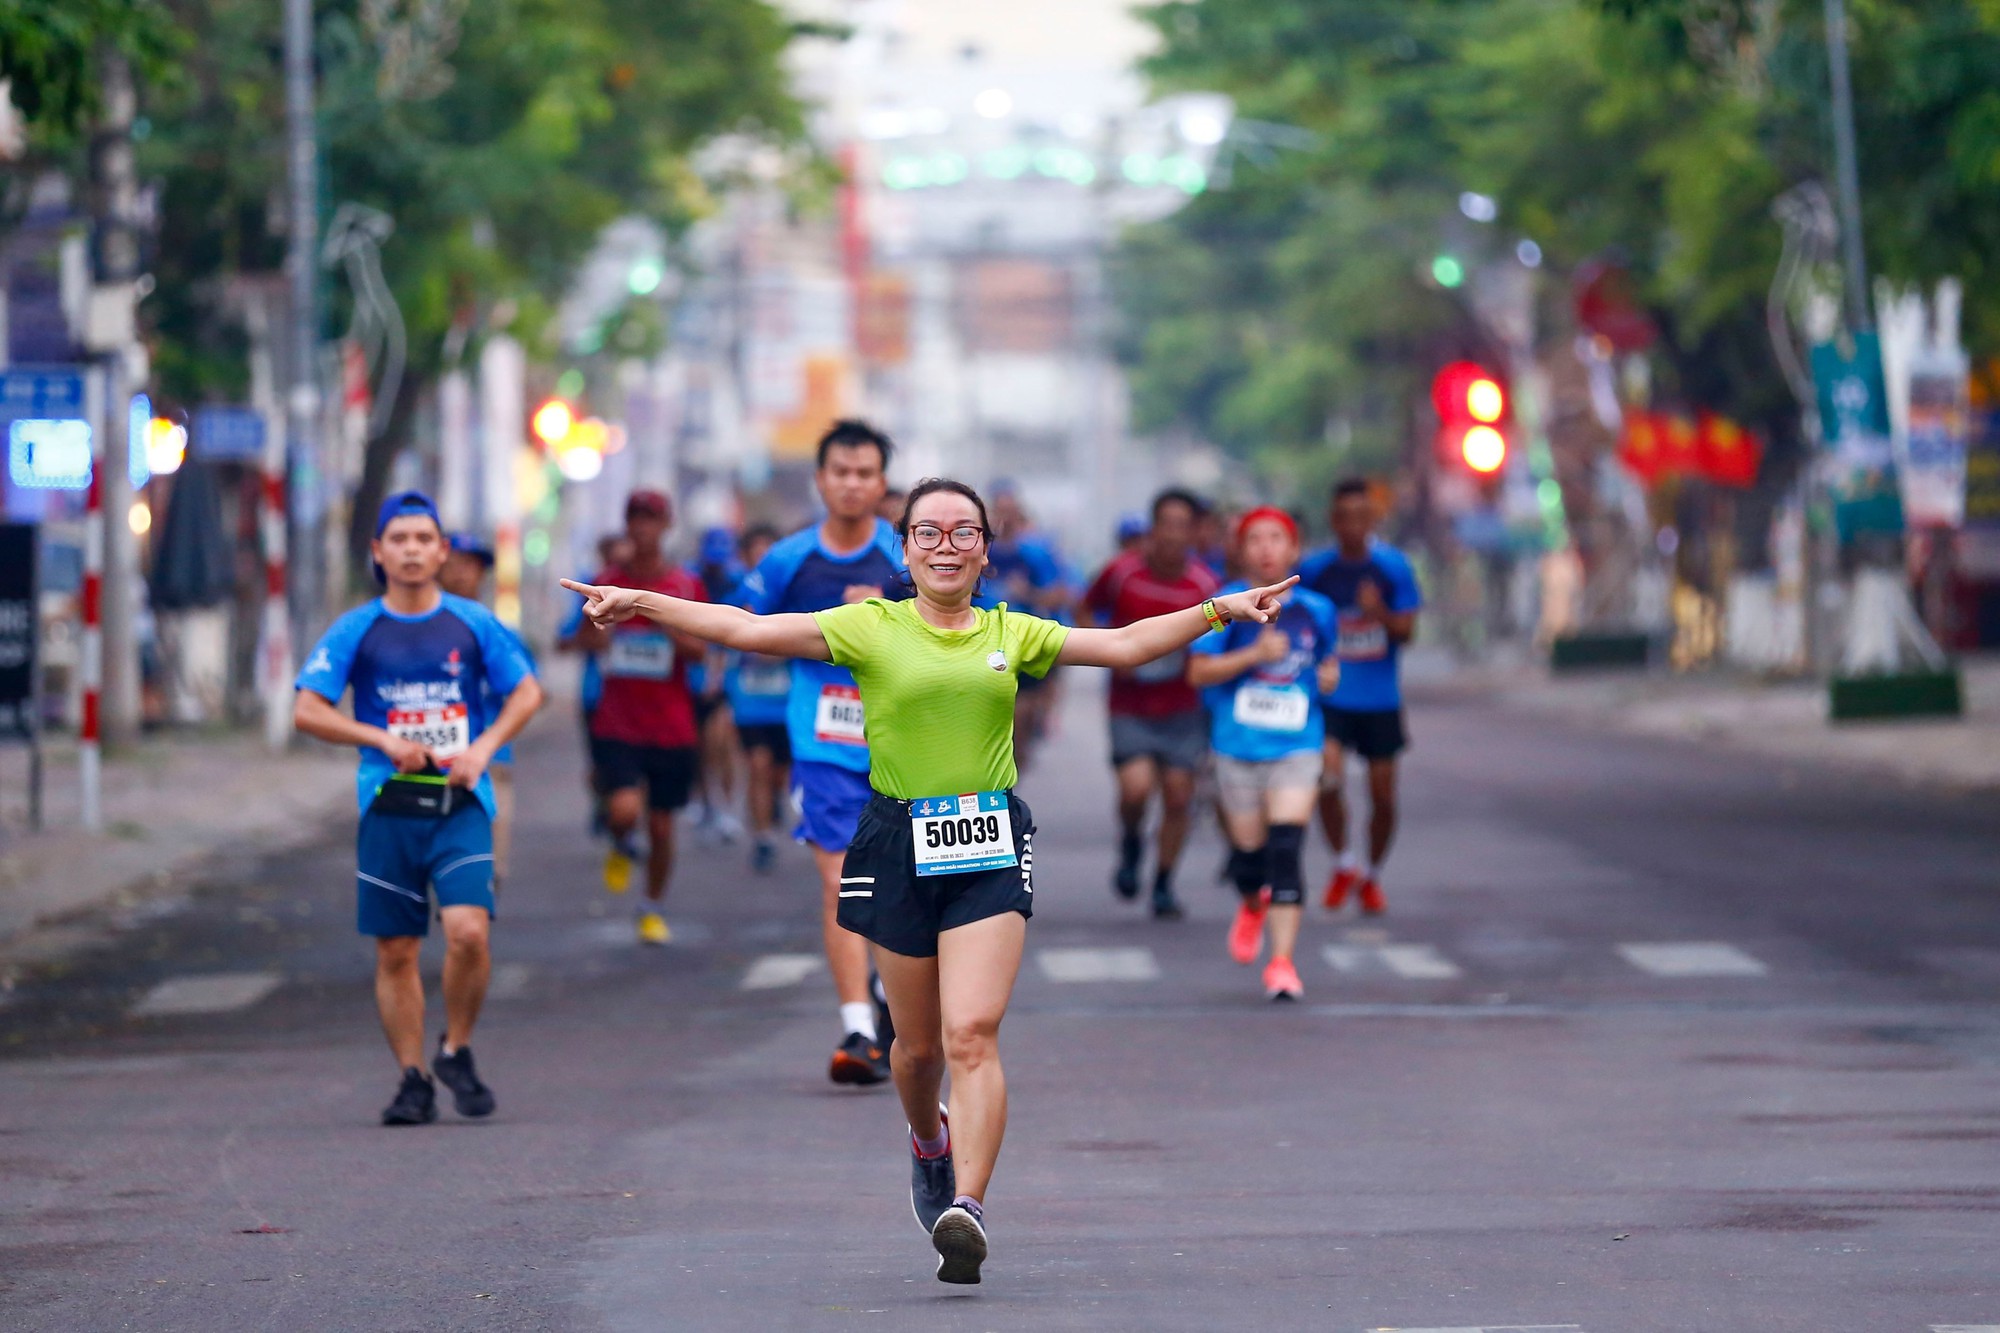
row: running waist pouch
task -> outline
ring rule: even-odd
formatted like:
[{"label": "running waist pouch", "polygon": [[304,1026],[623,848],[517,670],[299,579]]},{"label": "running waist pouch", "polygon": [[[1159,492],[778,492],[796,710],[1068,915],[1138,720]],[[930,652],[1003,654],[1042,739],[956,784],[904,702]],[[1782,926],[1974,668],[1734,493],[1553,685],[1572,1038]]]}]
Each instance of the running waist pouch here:
[{"label": "running waist pouch", "polygon": [[450,786],[444,774],[399,774],[388,779],[379,786],[369,806],[369,813],[412,818],[443,819],[459,809],[474,795],[469,789]]}]

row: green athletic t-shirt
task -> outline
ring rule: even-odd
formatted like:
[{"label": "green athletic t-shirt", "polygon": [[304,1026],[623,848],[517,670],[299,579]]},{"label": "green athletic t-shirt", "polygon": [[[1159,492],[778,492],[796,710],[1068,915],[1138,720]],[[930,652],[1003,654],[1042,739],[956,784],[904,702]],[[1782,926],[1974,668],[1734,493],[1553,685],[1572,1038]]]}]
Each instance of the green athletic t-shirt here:
[{"label": "green athletic t-shirt", "polygon": [[[860,689],[871,761],[870,784],[879,793],[902,799],[1007,789],[1017,781],[1013,744],[1013,716],[1019,672],[1043,677],[1054,664],[1068,634],[1068,626],[1002,606],[994,611],[974,608],[974,627],[952,632],[931,626],[918,615],[915,601],[868,600],[813,613],[837,665],[851,670]],[[995,652],[1005,657],[996,669]]]}]

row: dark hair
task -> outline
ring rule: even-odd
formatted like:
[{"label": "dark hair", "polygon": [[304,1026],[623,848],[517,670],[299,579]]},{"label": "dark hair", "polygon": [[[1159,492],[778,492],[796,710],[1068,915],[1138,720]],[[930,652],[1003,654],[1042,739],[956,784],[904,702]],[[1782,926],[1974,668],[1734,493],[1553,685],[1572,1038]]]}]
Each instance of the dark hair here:
[{"label": "dark hair", "polygon": [[946,478],[928,477],[919,481],[910,491],[905,502],[903,515],[895,527],[900,537],[908,539],[912,513],[917,502],[931,494],[942,493],[956,494],[972,502],[978,511],[982,535],[990,543],[992,536],[986,504],[977,491],[965,483]]},{"label": "dark hair", "polygon": [[738,551],[746,549],[760,540],[774,543],[779,539],[780,535],[777,529],[770,524],[758,523],[746,527],[738,539]]},{"label": "dark hair", "polygon": [[826,466],[829,451],[836,447],[873,447],[878,451],[883,471],[887,472],[894,446],[889,437],[860,419],[840,419],[819,439],[816,450],[816,467],[822,469]]},{"label": "dark hair", "polygon": [[1332,500],[1336,503],[1342,499],[1356,497],[1368,498],[1372,491],[1366,479],[1356,476],[1350,476],[1337,482],[1332,491]]},{"label": "dark hair", "polygon": [[1157,523],[1162,507],[1171,503],[1183,504],[1189,509],[1192,517],[1199,519],[1208,512],[1208,507],[1203,500],[1192,492],[1181,488],[1168,488],[1158,493],[1153,499],[1150,510],[1153,520]]}]

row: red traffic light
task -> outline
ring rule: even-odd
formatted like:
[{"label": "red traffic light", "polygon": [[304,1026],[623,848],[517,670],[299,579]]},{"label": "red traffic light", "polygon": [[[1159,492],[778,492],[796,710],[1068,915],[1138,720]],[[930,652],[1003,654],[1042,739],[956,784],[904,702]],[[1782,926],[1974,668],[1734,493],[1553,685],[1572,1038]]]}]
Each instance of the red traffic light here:
[{"label": "red traffic light", "polygon": [[1475,472],[1488,475],[1498,471],[1505,462],[1507,448],[1505,436],[1491,425],[1474,425],[1464,431],[1459,441],[1459,453],[1465,464]]},{"label": "red traffic light", "polygon": [[1507,442],[1504,426],[1508,413],[1508,393],[1500,377],[1474,361],[1457,361],[1444,366],[1433,379],[1432,400],[1440,420],[1440,452],[1481,476],[1496,474],[1506,462]]}]

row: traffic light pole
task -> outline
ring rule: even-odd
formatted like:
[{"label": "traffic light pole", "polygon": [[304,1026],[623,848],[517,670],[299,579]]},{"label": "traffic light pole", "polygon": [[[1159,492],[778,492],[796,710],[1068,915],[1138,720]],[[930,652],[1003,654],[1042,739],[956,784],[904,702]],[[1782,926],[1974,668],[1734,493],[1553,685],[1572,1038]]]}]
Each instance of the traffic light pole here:
[{"label": "traffic light pole", "polygon": [[[318,383],[317,230],[318,189],[313,58],[314,33],[312,0],[284,0],[284,48],[289,206],[286,270],[289,281],[291,318],[289,388],[285,398],[288,471],[298,476],[297,459],[318,461],[318,428],[321,400]],[[315,538],[319,525],[305,521],[302,502],[310,502],[314,512],[325,512],[315,497],[302,496],[295,485],[287,488],[293,552],[290,608],[294,623],[313,631],[324,608],[317,604],[324,580],[315,576],[325,543]],[[308,471],[319,477],[324,471],[315,466]]]},{"label": "traffic light pole", "polygon": [[1850,328],[1857,333],[1873,327],[1869,313],[1858,170],[1845,0],[1825,0],[1825,23],[1831,83],[1833,132],[1844,268],[1845,309]]}]

